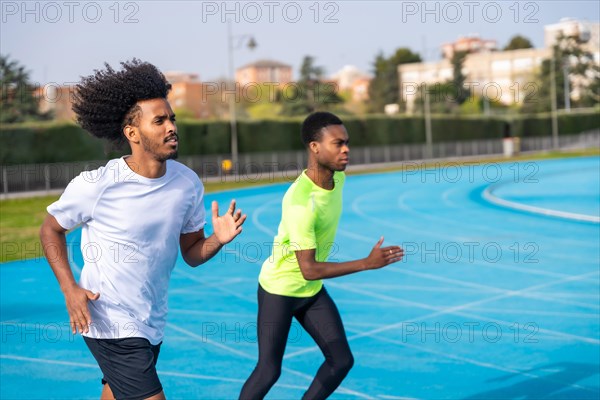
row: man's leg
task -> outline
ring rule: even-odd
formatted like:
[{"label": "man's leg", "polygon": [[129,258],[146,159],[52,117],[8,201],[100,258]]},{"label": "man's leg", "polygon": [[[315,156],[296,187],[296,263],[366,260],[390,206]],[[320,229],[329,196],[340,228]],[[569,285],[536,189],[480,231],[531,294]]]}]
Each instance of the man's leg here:
[{"label": "man's leg", "polygon": [[293,299],[285,296],[274,295],[267,292],[259,284],[258,295],[258,302],[257,333],[259,352],[259,357],[257,365],[241,390],[240,399],[245,400],[258,400],[264,397],[280,376],[283,356],[293,316]]},{"label": "man's leg", "polygon": [[[100,400],[115,400],[115,398],[109,385],[104,383],[103,388],[103,389]],[[164,397],[164,392],[161,391],[161,392],[157,394],[146,399],[147,400],[166,400],[165,395]]]},{"label": "man's leg", "polygon": [[115,400],[114,393],[113,395],[112,391],[107,383],[105,384],[103,384],[103,389],[101,395],[100,400]]},{"label": "man's leg", "polygon": [[147,398],[146,400],[166,400],[166,398],[163,391],[161,391],[161,392],[157,394]]},{"label": "man's leg", "polygon": [[296,314],[296,318],[315,341],[325,356],[325,360],[319,369],[314,379],[303,398],[312,400],[319,399],[326,399],[341,383],[353,365],[354,361],[337,307],[324,288],[316,296],[315,302],[305,309]]}]

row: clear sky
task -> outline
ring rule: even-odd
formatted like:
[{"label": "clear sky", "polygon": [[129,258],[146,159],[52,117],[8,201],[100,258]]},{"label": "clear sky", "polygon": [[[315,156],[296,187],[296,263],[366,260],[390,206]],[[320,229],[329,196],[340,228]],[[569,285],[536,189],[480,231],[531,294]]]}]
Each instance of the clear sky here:
[{"label": "clear sky", "polygon": [[[233,1],[85,1],[7,1],[1,0],[0,51],[26,66],[34,82],[68,84],[102,66],[105,61],[116,66],[118,62],[135,57],[154,63],[163,71],[175,70],[199,74],[202,81],[211,81],[228,74],[227,19],[232,19],[236,48],[233,53],[236,67],[259,59],[270,58],[293,65],[295,77],[304,55],[312,55],[329,76],[349,63],[368,73],[377,53],[381,51],[387,56],[400,47],[409,47],[431,61],[439,59],[441,43],[453,41],[462,35],[477,33],[484,39],[495,39],[502,48],[515,33],[527,36],[537,48],[543,46],[544,25],[555,23],[566,16],[595,22],[600,19],[600,2],[596,1],[363,1]],[[259,46],[252,51],[244,46],[243,34],[252,34]]]}]

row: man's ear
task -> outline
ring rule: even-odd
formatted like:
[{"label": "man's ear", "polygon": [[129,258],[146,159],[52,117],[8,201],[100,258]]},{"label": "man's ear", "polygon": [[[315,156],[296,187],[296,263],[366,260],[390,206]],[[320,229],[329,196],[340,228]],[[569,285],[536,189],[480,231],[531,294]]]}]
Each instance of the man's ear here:
[{"label": "man's ear", "polygon": [[309,143],[309,147],[310,151],[314,153],[314,154],[318,154],[319,150],[319,143],[315,141],[313,141]]},{"label": "man's ear", "polygon": [[139,142],[139,139],[138,132],[137,128],[131,125],[126,125],[123,129],[123,133],[126,139],[130,142],[135,143]]}]

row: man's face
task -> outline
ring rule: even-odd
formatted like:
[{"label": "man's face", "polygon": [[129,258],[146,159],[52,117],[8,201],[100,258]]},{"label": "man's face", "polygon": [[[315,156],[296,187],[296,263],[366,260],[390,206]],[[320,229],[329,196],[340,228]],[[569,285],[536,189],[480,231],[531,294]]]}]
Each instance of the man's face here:
[{"label": "man's face", "polygon": [[312,142],[311,146],[315,145],[317,150],[316,154],[317,162],[321,165],[333,171],[343,171],[345,170],[349,160],[349,139],[347,131],[343,125],[330,125],[322,130],[321,140],[316,142]]},{"label": "man's face", "polygon": [[167,100],[158,98],[137,102],[141,109],[141,115],[138,121],[138,130],[142,147],[145,153],[158,161],[164,161],[177,158],[178,142],[177,129],[175,121],[175,116]]}]

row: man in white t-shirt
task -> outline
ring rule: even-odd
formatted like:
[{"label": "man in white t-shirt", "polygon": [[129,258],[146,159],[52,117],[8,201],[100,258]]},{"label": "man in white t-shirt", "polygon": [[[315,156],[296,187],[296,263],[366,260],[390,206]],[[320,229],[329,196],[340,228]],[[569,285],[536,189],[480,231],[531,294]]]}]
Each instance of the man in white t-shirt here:
[{"label": "man in white t-shirt", "polygon": [[[171,86],[160,71],[150,64],[135,59],[122,64],[122,70],[116,72],[107,64],[105,69],[83,79],[77,87],[73,107],[79,124],[93,135],[119,145],[129,144],[131,155],[109,161],[104,167],[81,174],[72,180],[59,200],[48,207],[48,214],[41,228],[40,235],[44,251],[64,294],[73,332],[81,333],[104,374],[102,398],[165,399],[155,368],[164,333],[167,311],[167,291],[171,273],[180,249],[184,260],[191,266],[196,266],[208,260],[241,232],[246,216],[235,210],[235,200],[224,215],[218,216],[218,203],[212,202],[212,223],[214,233],[208,237],[204,236],[205,215],[202,183],[193,171],[172,159],[177,158],[178,140],[175,116],[167,100]],[[68,261],[65,233],[80,224],[82,228],[81,246],[84,262],[79,284],[75,280]]]}]

